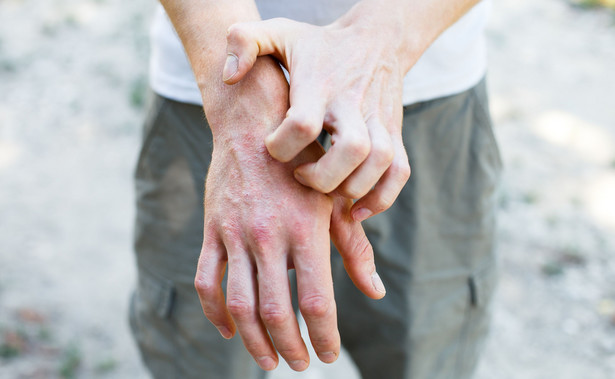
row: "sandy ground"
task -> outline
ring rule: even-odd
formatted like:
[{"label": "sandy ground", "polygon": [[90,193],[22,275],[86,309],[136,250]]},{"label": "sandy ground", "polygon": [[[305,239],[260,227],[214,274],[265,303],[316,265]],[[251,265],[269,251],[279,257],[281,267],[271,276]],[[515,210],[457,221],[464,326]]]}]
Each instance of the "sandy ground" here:
[{"label": "sandy ground", "polygon": [[[0,0],[0,378],[147,378],[128,331],[126,312],[129,294],[135,280],[130,238],[134,213],[131,176],[137,152],[147,75],[147,26],[153,2],[144,0],[121,1],[117,0]],[[581,10],[562,0],[495,0],[489,31],[491,106],[506,168],[500,193],[499,250],[502,276],[494,308],[494,326],[478,374],[478,379],[503,378],[615,378],[615,120],[615,15],[609,12]],[[359,378],[345,354],[332,366],[314,364],[306,373],[294,374],[282,364],[273,378]]]}]

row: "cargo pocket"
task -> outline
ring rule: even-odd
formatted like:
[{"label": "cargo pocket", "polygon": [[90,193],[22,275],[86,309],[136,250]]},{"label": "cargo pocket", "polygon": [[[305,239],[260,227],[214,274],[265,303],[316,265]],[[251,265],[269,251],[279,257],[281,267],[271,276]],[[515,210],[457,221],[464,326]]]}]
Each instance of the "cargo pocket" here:
[{"label": "cargo pocket", "polygon": [[171,323],[169,319],[172,313],[175,297],[175,290],[173,282],[152,273],[140,267],[137,288],[132,295],[130,307],[130,324],[133,335],[141,353],[144,362],[151,370],[158,360],[172,359],[174,350],[172,337],[174,333]]},{"label": "cargo pocket", "polygon": [[485,343],[489,330],[491,315],[490,309],[491,302],[497,282],[497,271],[495,263],[489,265],[475,271],[468,279],[469,303],[462,332],[462,343],[459,353],[457,364],[457,372],[464,374],[459,377],[466,377],[463,375],[469,375],[474,371]]},{"label": "cargo pocket", "polygon": [[161,318],[167,318],[170,314],[172,308],[174,297],[174,289],[173,282],[169,280],[160,277],[141,269],[139,275],[139,284],[137,290],[137,294],[142,303],[141,305],[149,310],[147,311],[154,314]]}]

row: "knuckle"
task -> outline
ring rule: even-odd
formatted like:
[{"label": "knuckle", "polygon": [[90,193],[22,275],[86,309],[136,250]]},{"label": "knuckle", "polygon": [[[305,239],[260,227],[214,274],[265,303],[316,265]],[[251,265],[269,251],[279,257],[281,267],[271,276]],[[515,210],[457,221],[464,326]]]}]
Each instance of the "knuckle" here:
[{"label": "knuckle", "polygon": [[271,247],[274,242],[275,237],[272,228],[268,226],[262,225],[253,225],[250,230],[250,235],[255,248],[258,253],[267,251]]},{"label": "knuckle", "polygon": [[241,23],[235,23],[237,24],[232,24],[227,30],[227,41],[232,44],[233,43],[241,44],[245,42],[247,39],[246,32],[245,34],[244,28]]},{"label": "knuckle", "polygon": [[320,133],[321,127],[316,122],[305,117],[295,116],[294,116],[289,120],[291,121],[290,125],[294,133],[299,139],[312,141],[316,139]]},{"label": "knuckle", "polygon": [[225,239],[231,240],[235,238],[237,231],[236,225],[232,222],[228,220],[225,220],[220,226],[220,231],[222,235]]},{"label": "knuckle", "polygon": [[356,136],[345,143],[344,149],[349,156],[355,160],[362,161],[367,157],[370,152],[371,144],[368,138]]},{"label": "knuckle", "polygon": [[409,164],[405,159],[404,161],[398,162],[393,162],[392,166],[391,167],[393,171],[394,176],[399,178],[400,182],[405,183],[409,178],[411,174],[411,169]]},{"label": "knuckle", "polygon": [[375,199],[374,210],[377,212],[381,212],[386,210],[391,207],[394,201],[394,199],[392,199],[388,196],[380,196]]},{"label": "knuckle", "polygon": [[217,292],[218,288],[216,284],[210,282],[199,276],[196,276],[194,282],[194,286],[197,292],[201,298],[211,298],[215,296]]},{"label": "knuckle", "polygon": [[267,346],[265,345],[260,341],[255,341],[248,339],[244,339],[243,341],[246,349],[248,352],[256,357],[262,355],[264,350],[265,351],[269,350]]},{"label": "knuckle", "polygon": [[358,261],[365,263],[372,263],[373,265],[374,257],[373,250],[370,243],[366,237],[358,239],[356,247]]},{"label": "knuckle", "polygon": [[297,241],[298,245],[300,246],[309,241],[310,241],[314,234],[313,231],[313,226],[310,220],[306,219],[297,220],[293,223],[292,234],[294,241]]},{"label": "knuckle", "polygon": [[327,315],[331,306],[331,301],[321,295],[315,295],[307,297],[300,300],[299,306],[302,313],[304,317],[309,318],[321,318]]},{"label": "knuckle", "polygon": [[332,337],[326,336],[317,336],[319,337],[315,337],[311,338],[311,342],[313,346],[316,351],[331,350],[333,346],[337,346],[337,339]]},{"label": "knuckle", "polygon": [[370,268],[373,270],[375,268],[374,263],[374,256],[372,247],[370,243],[366,237],[361,238],[353,239],[354,244],[353,253],[351,256],[352,264],[370,264]]},{"label": "knuckle", "polygon": [[227,301],[227,308],[232,317],[238,319],[244,319],[249,318],[253,314],[254,308],[252,304],[242,299],[238,298],[229,298]]},{"label": "knuckle", "polygon": [[340,193],[345,197],[351,199],[358,199],[364,196],[369,190],[369,189],[365,190],[356,185],[347,185],[342,189],[341,188]]},{"label": "knuckle", "polygon": [[285,323],[290,317],[290,313],[288,309],[279,304],[269,303],[261,306],[260,313],[261,318],[265,324],[270,325],[281,325]]},{"label": "knuckle", "polygon": [[371,154],[375,163],[379,166],[384,166],[388,167],[392,164],[394,157],[394,151],[391,144],[379,143],[372,143],[370,154]]}]

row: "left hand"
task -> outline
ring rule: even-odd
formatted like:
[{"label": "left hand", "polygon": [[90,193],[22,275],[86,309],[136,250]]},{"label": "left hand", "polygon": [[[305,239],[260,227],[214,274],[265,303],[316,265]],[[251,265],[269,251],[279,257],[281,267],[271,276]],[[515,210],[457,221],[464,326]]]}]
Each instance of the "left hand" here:
[{"label": "left hand", "polygon": [[[289,163],[281,163],[272,159],[262,143],[262,138],[248,135],[255,129],[248,127],[230,137],[217,140],[206,182],[203,244],[195,279],[195,284],[205,315],[218,329],[223,337],[230,338],[238,330],[246,348],[263,370],[271,370],[279,364],[276,349],[293,369],[299,371],[306,369],[309,363],[309,355],[301,336],[291,303],[291,296],[287,271],[292,268],[296,270],[298,305],[305,320],[314,350],[323,362],[332,363],[339,355],[340,343],[331,272],[329,235],[340,253],[349,276],[360,290],[371,298],[378,299],[385,295],[385,289],[375,270],[373,250],[360,224],[347,216],[352,202],[340,196],[323,194],[301,185],[291,175],[296,164],[316,160],[322,153],[320,145],[315,142]],[[221,284],[227,266],[228,272],[226,304]]]},{"label": "left hand", "polygon": [[322,193],[328,193],[334,190],[347,198],[360,199],[352,206],[351,213],[354,221],[362,221],[389,208],[397,197],[410,175],[410,168],[401,135],[402,99],[402,81],[407,68],[401,62],[398,43],[392,36],[374,32],[378,30],[389,31],[382,25],[365,25],[354,20],[352,9],[348,15],[330,25],[321,27],[280,18],[264,21],[234,24],[227,30],[228,56],[223,75],[226,84],[235,84],[249,72],[257,56],[272,54],[283,63],[290,73],[290,107],[283,122],[265,141],[269,153],[279,161],[288,162],[317,138],[323,128],[332,135],[332,147],[318,161],[301,165],[295,171],[295,178],[302,183]]}]

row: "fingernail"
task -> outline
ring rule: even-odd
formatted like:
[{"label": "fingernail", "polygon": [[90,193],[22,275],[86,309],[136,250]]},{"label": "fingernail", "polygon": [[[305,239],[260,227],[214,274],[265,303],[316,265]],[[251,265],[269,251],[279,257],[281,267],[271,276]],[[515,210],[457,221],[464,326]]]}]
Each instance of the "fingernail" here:
[{"label": "fingernail", "polygon": [[218,329],[223,338],[228,339],[230,339],[232,336],[232,334],[229,329],[223,326],[219,327],[218,328]]},{"label": "fingernail", "polygon": [[293,360],[295,361],[290,361],[289,364],[290,368],[296,371],[302,371],[306,369],[308,365],[307,361],[303,360]]},{"label": "fingernail", "polygon": [[366,208],[361,208],[353,212],[353,217],[355,221],[360,222],[364,221],[365,220],[370,217],[373,213],[372,211]]},{"label": "fingernail", "polygon": [[268,371],[273,370],[276,366],[275,362],[272,358],[268,356],[264,356],[264,357],[257,358],[257,362],[259,366],[262,370]]},{"label": "fingernail", "polygon": [[230,52],[227,56],[227,57],[223,71],[223,81],[226,81],[230,79],[237,74],[238,70],[238,60],[237,56],[231,53]]},{"label": "fingernail", "polygon": [[324,353],[319,353],[318,356],[320,360],[326,363],[332,363],[337,359],[337,355],[333,352],[322,352]]},{"label": "fingernail", "polygon": [[385,294],[386,294],[386,290],[382,281],[376,271],[372,275],[372,283],[375,290],[380,293]]}]

